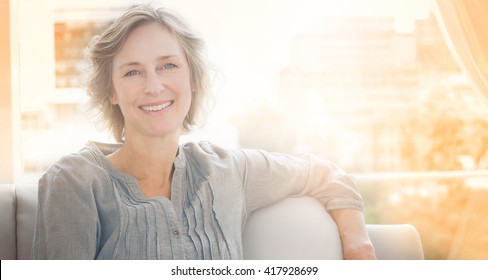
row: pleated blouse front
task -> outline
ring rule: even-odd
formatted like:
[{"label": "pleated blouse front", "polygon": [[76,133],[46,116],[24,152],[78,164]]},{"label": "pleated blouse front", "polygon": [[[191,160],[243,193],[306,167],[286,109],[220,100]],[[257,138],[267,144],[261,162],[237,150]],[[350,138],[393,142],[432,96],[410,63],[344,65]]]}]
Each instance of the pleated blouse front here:
[{"label": "pleated blouse front", "polygon": [[242,259],[242,231],[248,214],[254,210],[270,204],[290,195],[311,195],[321,200],[327,209],[344,208],[362,209],[362,201],[353,179],[329,162],[312,158],[304,159],[252,150],[226,150],[208,143],[188,144],[180,147],[174,163],[171,197],[146,197],[139,188],[136,178],[119,171],[107,160],[106,155],[111,153],[118,147],[111,145],[104,145],[91,142],[80,152],[64,157],[52,166],[39,182],[39,206],[32,253],[35,259]]}]

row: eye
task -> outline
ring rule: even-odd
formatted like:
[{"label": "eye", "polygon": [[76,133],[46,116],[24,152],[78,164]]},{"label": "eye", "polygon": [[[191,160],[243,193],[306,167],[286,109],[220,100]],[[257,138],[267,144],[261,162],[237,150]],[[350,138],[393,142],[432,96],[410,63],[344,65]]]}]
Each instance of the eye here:
[{"label": "eye", "polygon": [[132,70],[128,72],[123,76],[134,76],[140,74],[140,71],[136,70]]},{"label": "eye", "polygon": [[167,63],[162,65],[162,69],[172,69],[177,67],[175,64],[171,63]]}]

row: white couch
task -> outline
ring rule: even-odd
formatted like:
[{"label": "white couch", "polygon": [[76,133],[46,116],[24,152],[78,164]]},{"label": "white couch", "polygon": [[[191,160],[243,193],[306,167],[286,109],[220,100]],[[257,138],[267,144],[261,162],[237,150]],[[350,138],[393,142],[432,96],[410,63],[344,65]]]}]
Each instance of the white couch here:
[{"label": "white couch", "polygon": [[[244,259],[342,259],[340,239],[335,224],[320,204],[314,199],[307,197],[300,198],[289,198],[269,207],[257,211],[249,218],[244,231]],[[29,259],[35,220],[37,200],[37,185],[16,186],[10,185],[0,185],[0,259]],[[376,250],[377,258],[382,259],[395,259],[399,260],[412,259],[423,259],[423,252],[420,238],[415,228],[410,225],[367,225],[368,231]]]}]

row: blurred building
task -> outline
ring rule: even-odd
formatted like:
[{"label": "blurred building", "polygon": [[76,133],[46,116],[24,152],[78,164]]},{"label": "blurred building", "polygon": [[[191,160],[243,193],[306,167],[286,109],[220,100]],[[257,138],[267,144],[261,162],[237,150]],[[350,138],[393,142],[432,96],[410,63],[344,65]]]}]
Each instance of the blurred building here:
[{"label": "blurred building", "polygon": [[[295,148],[299,151],[309,151],[321,154],[356,172],[406,170],[399,145],[402,135],[401,124],[406,115],[416,114],[420,101],[435,83],[454,73],[460,73],[451,57],[433,17],[417,22],[414,33],[400,34],[395,31],[395,23],[393,18],[358,17],[350,18],[325,18],[313,28],[295,36],[291,42],[290,63],[279,76],[277,84],[279,88],[276,98],[278,106],[283,113],[289,126],[293,127]],[[350,159],[343,156],[350,154]]]}]

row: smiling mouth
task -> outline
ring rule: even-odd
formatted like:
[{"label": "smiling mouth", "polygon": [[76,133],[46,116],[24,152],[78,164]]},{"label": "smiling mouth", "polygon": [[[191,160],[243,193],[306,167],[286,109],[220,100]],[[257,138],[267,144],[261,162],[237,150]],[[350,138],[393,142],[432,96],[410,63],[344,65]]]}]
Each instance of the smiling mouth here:
[{"label": "smiling mouth", "polygon": [[175,102],[173,101],[169,101],[158,105],[142,106],[140,106],[141,109],[148,112],[155,112],[160,111],[170,106]]}]

